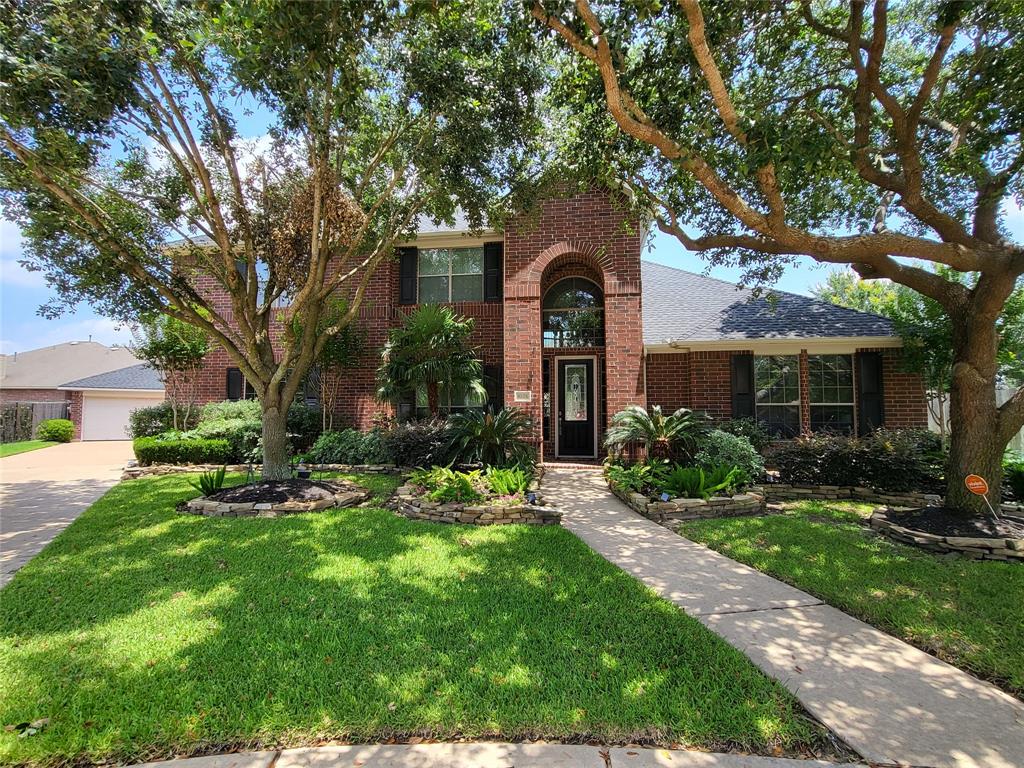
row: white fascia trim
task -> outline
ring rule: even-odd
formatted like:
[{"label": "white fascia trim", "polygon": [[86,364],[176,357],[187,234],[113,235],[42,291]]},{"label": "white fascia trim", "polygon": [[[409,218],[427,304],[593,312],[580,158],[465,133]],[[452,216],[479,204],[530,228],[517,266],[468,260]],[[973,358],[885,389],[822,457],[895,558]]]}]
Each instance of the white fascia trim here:
[{"label": "white fascia trim", "polygon": [[131,389],[97,388],[67,387],[62,386],[56,389],[63,391],[78,391],[91,394],[101,394],[124,395],[131,394],[143,396],[150,395],[165,395],[165,389]]},{"label": "white fascia trim", "polygon": [[403,243],[400,247],[437,248],[481,246],[488,242],[503,241],[503,234],[496,230],[484,230],[474,233],[469,230],[459,230],[420,234],[413,240]]},{"label": "white fascia trim", "polygon": [[644,351],[648,354],[663,354],[682,353],[694,351],[750,351],[756,354],[799,354],[803,349],[813,354],[829,354],[850,353],[862,348],[902,348],[903,344],[901,337],[887,336],[851,336],[845,337],[770,338],[752,339],[704,340],[667,340],[659,344],[647,344]]}]

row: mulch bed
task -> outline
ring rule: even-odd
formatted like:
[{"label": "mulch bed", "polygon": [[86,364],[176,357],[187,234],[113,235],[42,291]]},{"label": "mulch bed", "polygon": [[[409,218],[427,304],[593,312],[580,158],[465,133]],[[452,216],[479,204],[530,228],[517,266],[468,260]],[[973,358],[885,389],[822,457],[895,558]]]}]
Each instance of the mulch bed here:
[{"label": "mulch bed", "polygon": [[337,494],[348,491],[361,491],[365,490],[351,483],[321,480],[286,479],[273,481],[262,481],[249,485],[241,485],[219,491],[206,498],[210,501],[233,503],[282,503],[288,501],[314,501],[319,499],[332,498]]},{"label": "mulch bed", "polygon": [[998,523],[989,515],[980,516],[945,507],[929,507],[906,511],[890,511],[887,516],[891,522],[908,529],[941,536],[984,538],[1024,538],[1024,519],[1002,515]]}]

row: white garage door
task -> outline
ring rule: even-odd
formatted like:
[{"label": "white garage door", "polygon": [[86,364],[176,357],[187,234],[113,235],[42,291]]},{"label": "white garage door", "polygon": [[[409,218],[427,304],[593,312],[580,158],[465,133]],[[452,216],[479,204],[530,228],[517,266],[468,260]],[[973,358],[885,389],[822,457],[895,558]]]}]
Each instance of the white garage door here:
[{"label": "white garage door", "polygon": [[85,394],[83,402],[82,435],[83,440],[130,440],[127,430],[130,412],[135,409],[154,405],[162,401],[162,397],[153,398],[96,396]]}]

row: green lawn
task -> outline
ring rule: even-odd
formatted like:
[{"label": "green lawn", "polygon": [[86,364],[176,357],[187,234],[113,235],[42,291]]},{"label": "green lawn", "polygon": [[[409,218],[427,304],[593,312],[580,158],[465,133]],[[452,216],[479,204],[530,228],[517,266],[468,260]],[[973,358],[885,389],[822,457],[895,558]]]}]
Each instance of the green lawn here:
[{"label": "green lawn", "polygon": [[942,558],[881,538],[865,528],[870,506],[847,503],[800,502],[781,515],[697,521],[680,526],[679,533],[804,590],[841,609],[996,684],[1019,697],[1024,695],[1024,570],[1020,564]]},{"label": "green lawn", "polygon": [[0,443],[0,458],[45,448],[57,444],[56,442],[40,440],[27,440],[8,443]]},{"label": "green lawn", "polygon": [[[128,481],[114,488],[17,574],[0,598],[0,723],[10,725],[50,717],[46,728],[26,738],[0,731],[0,764],[144,759],[246,746],[314,743],[326,739],[376,740],[409,736],[642,740],[764,752],[804,753],[823,747],[823,732],[787,693],[716,636],[597,555],[562,528],[444,526],[406,520],[382,509],[347,509],[275,519],[195,517],[173,513],[173,504],[194,495],[183,477]],[[382,494],[394,488],[395,478],[362,478]]]}]

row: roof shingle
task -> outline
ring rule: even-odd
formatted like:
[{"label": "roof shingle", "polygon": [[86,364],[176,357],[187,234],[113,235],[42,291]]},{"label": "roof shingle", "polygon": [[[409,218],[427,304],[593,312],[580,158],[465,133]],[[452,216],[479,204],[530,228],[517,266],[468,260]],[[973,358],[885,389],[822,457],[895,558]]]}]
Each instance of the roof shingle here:
[{"label": "roof shingle", "polygon": [[147,364],[139,364],[75,380],[61,385],[62,389],[109,389],[132,390],[163,390],[164,386],[157,371],[152,368]]}]

